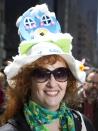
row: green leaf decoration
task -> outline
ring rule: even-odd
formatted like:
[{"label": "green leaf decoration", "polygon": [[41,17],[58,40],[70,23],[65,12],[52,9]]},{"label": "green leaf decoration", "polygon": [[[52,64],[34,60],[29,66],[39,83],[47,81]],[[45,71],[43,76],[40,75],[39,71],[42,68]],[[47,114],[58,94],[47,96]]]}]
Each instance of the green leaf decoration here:
[{"label": "green leaf decoration", "polygon": [[72,49],[72,43],[71,45],[72,40],[70,39],[66,39],[62,38],[64,39],[60,39],[55,42],[54,43],[60,47],[65,53],[69,53]]},{"label": "green leaf decoration", "polygon": [[23,43],[21,44],[20,44],[19,48],[19,52],[21,55],[26,54],[27,54],[29,50],[30,50],[33,45],[33,43]]},{"label": "green leaf decoration", "polygon": [[59,38],[56,39],[56,40],[52,38],[53,39],[48,40],[50,39],[43,39],[42,41],[38,40],[36,41],[32,40],[30,41],[26,41],[22,42],[19,46],[19,54],[22,55],[24,54],[27,55],[31,48],[35,45],[41,42],[50,42],[54,44],[55,44],[63,50],[61,51],[64,51],[66,53],[70,53],[72,49],[72,37],[69,35],[70,36],[66,35],[60,35]]}]

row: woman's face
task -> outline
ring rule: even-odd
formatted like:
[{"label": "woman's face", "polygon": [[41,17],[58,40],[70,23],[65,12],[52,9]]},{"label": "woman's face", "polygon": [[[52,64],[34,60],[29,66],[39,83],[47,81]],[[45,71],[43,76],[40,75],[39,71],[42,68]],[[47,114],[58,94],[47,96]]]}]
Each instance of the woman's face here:
[{"label": "woman's face", "polygon": [[[53,111],[57,110],[59,107],[60,103],[65,95],[66,91],[67,82],[67,78],[66,80],[61,82],[61,81],[56,80],[53,74],[51,74],[49,78],[48,80],[47,78],[47,80],[43,82],[41,81],[42,82],[37,81],[37,78],[35,79],[36,83],[34,87],[32,87],[32,100],[44,107],[49,109]],[[60,69],[60,68],[64,67],[66,71],[67,66],[64,62],[57,61],[55,64],[51,65],[48,64],[47,66],[47,64],[43,66],[45,67],[42,67],[51,71],[53,71],[58,68]],[[67,77],[67,73],[65,72],[64,76],[66,74]]]}]

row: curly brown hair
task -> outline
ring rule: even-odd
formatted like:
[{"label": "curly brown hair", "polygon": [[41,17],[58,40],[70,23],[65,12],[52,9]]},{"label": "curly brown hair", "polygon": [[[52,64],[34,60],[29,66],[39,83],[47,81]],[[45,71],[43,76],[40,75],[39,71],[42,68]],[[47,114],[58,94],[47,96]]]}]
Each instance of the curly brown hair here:
[{"label": "curly brown hair", "polygon": [[[29,98],[30,100],[31,94],[32,76],[31,71],[32,73],[32,68],[37,67],[43,67],[43,65],[48,64],[48,63],[52,65],[53,64],[58,60],[58,61],[62,61],[66,64],[65,60],[61,57],[57,55],[51,55],[49,56],[45,56],[40,58],[34,62],[33,62],[30,64],[23,66],[20,71],[12,80],[14,83],[15,84],[11,84],[8,88],[6,93],[7,95],[6,109],[1,119],[2,119],[2,122],[0,123],[4,123],[8,121],[8,119],[12,118],[14,114],[15,115],[18,112],[23,108],[25,102],[28,102]],[[63,100],[70,106],[74,105],[77,102],[74,99],[74,97],[76,93],[77,87],[77,83],[74,77],[70,71],[70,76],[68,78],[67,89],[66,94]]]}]

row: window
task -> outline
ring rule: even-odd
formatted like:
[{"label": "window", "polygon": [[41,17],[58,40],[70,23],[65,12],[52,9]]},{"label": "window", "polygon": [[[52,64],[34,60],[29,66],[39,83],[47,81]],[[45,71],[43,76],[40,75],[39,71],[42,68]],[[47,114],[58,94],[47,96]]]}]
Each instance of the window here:
[{"label": "window", "polygon": [[45,15],[43,16],[42,17],[41,23],[42,23],[47,26],[51,24],[52,22],[51,18],[49,16]]},{"label": "window", "polygon": [[24,20],[24,25],[26,29],[31,29],[36,27],[36,23],[32,18],[28,17],[27,16]]}]

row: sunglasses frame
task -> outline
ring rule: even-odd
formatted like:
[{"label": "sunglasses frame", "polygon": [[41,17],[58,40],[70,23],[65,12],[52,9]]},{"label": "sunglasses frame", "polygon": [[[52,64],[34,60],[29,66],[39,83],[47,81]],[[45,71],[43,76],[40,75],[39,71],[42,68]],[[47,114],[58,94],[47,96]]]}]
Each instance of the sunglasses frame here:
[{"label": "sunglasses frame", "polygon": [[91,80],[87,80],[85,81],[91,84],[95,84],[98,85],[98,82],[95,82]]},{"label": "sunglasses frame", "polygon": [[[64,82],[67,81],[68,75],[69,77],[69,72],[70,72],[69,68],[61,67],[55,69],[51,71],[51,70],[44,68],[40,67],[38,68],[34,68],[32,71],[32,77],[36,80],[37,80],[38,83],[42,83],[48,81],[50,79],[51,75],[53,75],[56,81],[60,82]],[[43,77],[43,78],[40,77],[44,76]],[[64,79],[59,79],[62,78]]]}]

